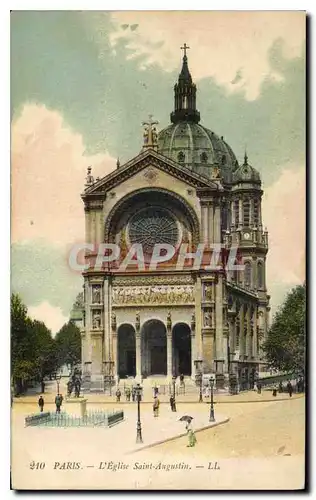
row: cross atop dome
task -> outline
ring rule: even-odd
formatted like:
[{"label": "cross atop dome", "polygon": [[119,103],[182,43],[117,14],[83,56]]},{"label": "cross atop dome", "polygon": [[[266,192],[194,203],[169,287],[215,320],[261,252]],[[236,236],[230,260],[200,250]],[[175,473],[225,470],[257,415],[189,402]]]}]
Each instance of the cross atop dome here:
[{"label": "cross atop dome", "polygon": [[183,47],[180,47],[180,49],[184,51],[184,57],[186,57],[186,50],[190,49],[190,47],[186,45],[186,44],[185,42]]}]

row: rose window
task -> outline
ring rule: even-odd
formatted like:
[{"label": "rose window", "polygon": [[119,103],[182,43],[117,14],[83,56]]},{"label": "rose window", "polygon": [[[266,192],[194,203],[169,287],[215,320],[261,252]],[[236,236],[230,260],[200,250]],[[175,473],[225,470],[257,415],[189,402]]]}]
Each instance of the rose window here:
[{"label": "rose window", "polygon": [[141,244],[145,254],[151,253],[155,244],[169,244],[175,246],[177,245],[179,238],[179,230],[176,219],[166,210],[159,207],[150,207],[142,210],[135,215],[129,223],[129,239],[132,244]]}]

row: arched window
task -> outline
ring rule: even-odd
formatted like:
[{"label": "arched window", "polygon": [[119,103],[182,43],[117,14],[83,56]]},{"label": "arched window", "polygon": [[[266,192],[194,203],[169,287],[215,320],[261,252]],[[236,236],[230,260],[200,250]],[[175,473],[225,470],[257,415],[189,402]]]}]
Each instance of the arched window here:
[{"label": "arched window", "polygon": [[243,205],[243,224],[245,227],[249,227],[250,221],[250,201],[248,198],[244,200]]},{"label": "arched window", "polygon": [[234,203],[234,209],[235,221],[235,225],[238,226],[239,224],[239,200],[235,200]]},{"label": "arched window", "polygon": [[244,281],[245,287],[249,288],[251,285],[251,276],[252,272],[251,268],[251,264],[250,262],[246,262],[245,264],[244,275]]},{"label": "arched window", "polygon": [[185,155],[182,151],[178,153],[178,162],[180,163],[184,163],[185,159]]},{"label": "arched window", "polygon": [[259,223],[259,201],[258,199],[254,199],[254,226],[257,227],[258,227]]},{"label": "arched window", "polygon": [[202,163],[207,163],[208,157],[206,153],[204,151],[202,154],[201,152],[200,159]]},{"label": "arched window", "polygon": [[264,273],[263,264],[262,262],[258,262],[257,270],[258,272],[258,277],[257,275],[258,283],[258,289],[263,288],[264,284]]}]

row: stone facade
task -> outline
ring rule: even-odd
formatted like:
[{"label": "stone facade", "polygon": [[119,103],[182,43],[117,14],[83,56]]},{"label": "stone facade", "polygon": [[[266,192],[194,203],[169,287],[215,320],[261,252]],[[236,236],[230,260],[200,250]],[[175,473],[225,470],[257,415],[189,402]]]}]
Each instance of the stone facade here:
[{"label": "stone facade", "polygon": [[[90,252],[87,269],[84,273],[84,299],[85,323],[82,329],[82,359],[83,371],[95,376],[105,375],[143,377],[160,374],[169,378],[181,374],[195,377],[195,360],[202,360],[204,373],[235,373],[240,377],[258,371],[264,362],[261,346],[267,331],[269,307],[265,276],[268,235],[262,226],[261,209],[262,190],[259,174],[248,163],[248,157],[240,167],[230,155],[232,168],[227,178],[227,165],[222,167],[215,160],[208,168],[208,175],[183,163],[174,160],[174,154],[168,157],[164,130],[164,155],[159,150],[159,139],[151,121],[145,123],[144,146],[140,154],[102,179],[95,181],[89,170],[84,194],[86,242],[98,246],[104,243],[118,243],[122,252],[115,262],[104,265],[96,257],[96,252]],[[144,244],[172,242],[178,250],[183,243],[193,254],[201,243],[208,246],[221,245],[227,252],[233,247],[238,247],[238,262],[244,266],[242,271],[228,270],[222,265],[215,269],[206,269],[205,257],[195,265],[179,266],[179,255],[154,269],[146,263],[142,269],[131,266],[122,271],[120,264],[137,238]],[[192,111],[187,118],[189,124],[193,115],[195,125],[200,117]],[[176,113],[173,117],[174,127],[178,126]],[[187,87],[182,87],[181,96],[185,96]],[[179,119],[182,123],[186,116],[181,112]],[[212,132],[207,136],[212,140]]]}]

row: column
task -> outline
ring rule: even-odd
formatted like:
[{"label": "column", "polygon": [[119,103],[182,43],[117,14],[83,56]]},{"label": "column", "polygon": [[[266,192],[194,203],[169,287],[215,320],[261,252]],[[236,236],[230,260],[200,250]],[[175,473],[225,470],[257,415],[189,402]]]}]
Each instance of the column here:
[{"label": "column", "polygon": [[222,360],[226,359],[224,350],[223,327],[223,291],[222,289],[223,285],[222,280],[222,276],[219,274],[218,279],[216,286],[215,307],[216,333],[215,338],[216,360]]},{"label": "column", "polygon": [[239,226],[242,226],[243,224],[243,201],[240,197],[239,202]]},{"label": "column", "polygon": [[110,345],[111,355],[111,359],[114,363],[114,365],[112,373],[113,376],[116,377],[118,373],[119,368],[118,363],[117,341],[118,335],[117,336],[117,331],[113,331],[111,337],[111,344],[113,345]]},{"label": "column", "polygon": [[195,304],[195,325],[196,347],[196,351],[197,359],[203,359],[202,333],[202,309],[201,305],[202,297],[202,291],[201,278],[197,277],[195,289],[195,297],[196,295]]},{"label": "column", "polygon": [[214,241],[214,212],[213,203],[211,202],[209,202],[208,207],[208,214],[207,212],[208,220],[208,240],[211,245]]},{"label": "column", "polygon": [[240,351],[240,356],[242,356],[245,354],[244,349],[244,305],[241,305],[240,312],[240,337],[239,341]]},{"label": "column", "polygon": [[252,198],[249,199],[250,204],[249,213],[249,225],[250,227],[254,227],[254,199]]},{"label": "column", "polygon": [[208,241],[208,207],[203,203],[201,206],[201,210],[202,230],[202,235],[203,243],[207,243]]},{"label": "column", "polygon": [[103,304],[104,308],[103,313],[104,337],[103,356],[103,361],[111,361],[110,342],[111,329],[110,320],[110,309],[111,305],[110,294],[110,289],[108,279],[105,279],[103,286]]},{"label": "column", "polygon": [[140,331],[136,331],[135,337],[136,343],[136,378],[138,382],[141,382],[141,336]]},{"label": "column", "polygon": [[220,204],[219,200],[216,200],[216,203],[214,213],[214,237],[213,235],[214,243],[220,244],[221,242],[221,221],[220,208]]},{"label": "column", "polygon": [[194,360],[198,359],[197,358],[196,339],[195,332],[196,331],[191,329],[191,377],[194,381],[195,379],[195,367]]},{"label": "column", "polygon": [[234,205],[234,201],[232,201],[231,204],[231,226],[235,226],[235,219],[236,221],[235,214]]},{"label": "column", "polygon": [[173,373],[172,372],[172,331],[173,330],[169,329],[167,331],[167,377],[169,382],[171,382]]}]

